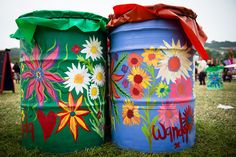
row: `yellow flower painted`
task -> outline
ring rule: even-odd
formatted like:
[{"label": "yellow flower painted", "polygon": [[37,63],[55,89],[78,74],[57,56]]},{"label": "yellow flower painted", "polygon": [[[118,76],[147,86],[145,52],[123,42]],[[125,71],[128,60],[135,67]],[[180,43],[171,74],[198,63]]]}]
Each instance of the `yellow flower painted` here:
[{"label": "yellow flower painted", "polygon": [[134,85],[138,86],[142,88],[148,88],[146,87],[150,86],[150,81],[151,81],[150,77],[144,70],[139,67],[133,67],[131,70],[131,71],[127,78],[128,78],[129,81]]},{"label": "yellow flower painted", "polygon": [[60,117],[60,121],[56,132],[60,132],[68,123],[68,125],[75,141],[78,139],[78,126],[87,131],[90,131],[83,118],[85,115],[89,114],[89,111],[84,109],[80,109],[83,100],[83,96],[81,95],[76,102],[75,104],[74,99],[71,93],[69,93],[68,100],[68,104],[66,104],[63,102],[59,101],[58,106],[64,111],[57,113],[58,118],[59,117]]},{"label": "yellow flower painted", "polygon": [[134,103],[129,100],[127,100],[126,102],[125,100],[123,107],[122,105],[123,113],[122,111],[123,124],[126,125],[139,125],[140,123],[140,116],[138,108],[138,106],[135,106]]},{"label": "yellow flower painted", "polygon": [[144,53],[142,53],[143,58],[144,57],[143,61],[146,63],[147,63],[147,65],[156,67],[161,59],[163,58],[163,54],[160,49],[156,49],[153,47],[149,48],[151,49],[144,49]]}]

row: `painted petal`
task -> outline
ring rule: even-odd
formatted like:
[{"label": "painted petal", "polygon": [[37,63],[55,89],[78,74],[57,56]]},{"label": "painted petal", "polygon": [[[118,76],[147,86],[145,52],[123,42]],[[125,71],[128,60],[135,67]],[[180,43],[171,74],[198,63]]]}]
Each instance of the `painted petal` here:
[{"label": "painted petal", "polygon": [[56,114],[58,115],[56,116],[62,117],[68,114],[71,114],[68,112],[60,112]]},{"label": "painted petal", "polygon": [[78,111],[77,110],[82,104],[83,99],[83,95],[81,95],[78,99],[76,103],[76,107],[74,111]]},{"label": "painted petal", "polygon": [[67,112],[71,112],[67,105],[66,106],[63,102],[59,101],[58,104],[59,107],[63,110]]},{"label": "painted petal", "polygon": [[30,81],[27,87],[26,95],[26,99],[27,99],[31,96],[35,86],[36,81],[34,79]]},{"label": "painted petal", "polygon": [[43,80],[43,84],[45,85],[47,91],[56,102],[57,100],[57,96],[55,91],[53,87],[50,83],[45,80]]},{"label": "painted petal", "polygon": [[112,81],[113,80],[116,82],[120,81],[125,75],[122,75],[112,74],[111,79],[112,77]]},{"label": "painted petal", "polygon": [[112,91],[112,93],[115,98],[120,98],[120,97],[117,92],[113,84],[111,85]]},{"label": "painted petal", "polygon": [[71,117],[70,120],[70,130],[72,134],[75,141],[78,139],[78,130],[76,121],[74,117]]},{"label": "painted petal", "polygon": [[64,82],[64,80],[59,76],[55,74],[48,72],[44,72],[44,74],[45,78],[46,78],[52,81],[57,82]]},{"label": "painted petal", "polygon": [[22,74],[22,78],[32,78],[34,75],[29,71],[26,72]]},{"label": "painted petal", "polygon": [[23,58],[23,59],[26,64],[31,70],[35,70],[35,68],[32,62],[31,62],[29,57],[23,52],[22,54]]},{"label": "painted petal", "polygon": [[75,114],[78,116],[83,116],[89,114],[89,111],[87,110],[77,110],[79,111],[75,111]]},{"label": "painted petal", "polygon": [[68,122],[68,121],[70,117],[69,113],[68,115],[67,115],[60,119],[60,121],[56,132],[58,132],[64,128]]},{"label": "painted petal", "polygon": [[35,66],[36,69],[40,67],[39,62],[39,49],[37,44],[36,44],[32,51],[34,51],[32,53],[35,64],[36,68]]},{"label": "painted petal", "polygon": [[42,83],[43,82],[37,81],[36,84],[36,90],[37,98],[39,102],[39,105],[42,106],[44,101],[44,87]]},{"label": "painted petal", "polygon": [[79,125],[80,126],[85,130],[88,131],[90,131],[88,127],[84,121],[83,118],[82,118],[75,116],[75,118],[77,122]]},{"label": "painted petal", "polygon": [[59,54],[59,46],[58,46],[53,50],[54,51],[45,58],[44,59],[43,64],[42,62],[42,67],[43,71],[44,71],[50,68],[54,63]]},{"label": "painted petal", "polygon": [[72,93],[69,93],[68,100],[69,105],[68,103],[68,106],[71,108],[72,112],[75,105],[74,100]]}]

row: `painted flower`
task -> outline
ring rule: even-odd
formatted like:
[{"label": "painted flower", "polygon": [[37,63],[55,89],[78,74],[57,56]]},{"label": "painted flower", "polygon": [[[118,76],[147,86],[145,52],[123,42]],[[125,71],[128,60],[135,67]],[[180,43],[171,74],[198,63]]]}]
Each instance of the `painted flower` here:
[{"label": "painted flower", "polygon": [[94,85],[91,85],[89,90],[89,94],[92,100],[97,99],[97,98],[99,94],[99,89],[97,85],[93,84]]},{"label": "painted flower", "polygon": [[74,99],[71,93],[69,93],[68,100],[68,104],[63,103],[65,102],[59,101],[58,103],[59,107],[64,111],[57,113],[57,115],[60,119],[58,127],[56,131],[56,132],[60,132],[66,125],[68,125],[73,137],[75,141],[78,139],[78,126],[87,131],[90,131],[83,118],[83,116],[85,116],[89,114],[89,111],[85,109],[81,109],[80,107],[82,106],[83,97],[81,94],[75,104]]},{"label": "painted flower", "polygon": [[130,67],[134,67],[142,65],[141,64],[143,59],[142,58],[142,57],[137,54],[133,52],[134,53],[129,54],[128,59],[128,64]]},{"label": "painted flower", "polygon": [[93,74],[92,79],[94,83],[100,86],[103,86],[105,82],[105,74],[104,69],[102,65],[96,65],[94,69],[93,70],[94,73]]},{"label": "painted flower", "polygon": [[144,94],[143,89],[139,86],[131,85],[130,90],[131,97],[135,99],[141,99],[142,98]]},{"label": "painted flower", "polygon": [[138,108],[138,106],[135,106],[134,103],[129,100],[125,101],[122,107],[123,112],[122,110],[122,112],[123,124],[126,125],[139,125],[140,123],[140,116]]},{"label": "painted flower", "polygon": [[207,87],[220,88],[223,86],[222,80],[221,73],[217,72],[209,72],[207,75]]},{"label": "painted flower", "polygon": [[170,91],[170,89],[168,85],[167,86],[166,82],[161,82],[157,85],[156,90],[156,92],[157,96],[162,98],[167,97]]},{"label": "painted flower", "polygon": [[22,74],[22,78],[24,79],[28,79],[30,80],[27,87],[26,92],[26,97],[24,98],[28,99],[32,94],[35,89],[37,98],[38,101],[40,106],[42,106],[45,98],[45,93],[44,95],[45,88],[48,93],[55,101],[57,100],[57,96],[55,91],[51,83],[49,82],[62,82],[64,81],[61,77],[56,74],[52,73],[48,71],[54,64],[59,54],[59,46],[55,46],[57,47],[47,56],[43,59],[42,60],[42,65],[39,57],[40,53],[40,49],[39,49],[37,44],[36,44],[32,51],[33,56],[32,61],[23,51],[22,56],[23,54],[23,59],[25,63],[29,69],[29,71],[27,71]]},{"label": "painted flower", "polygon": [[76,44],[72,47],[71,51],[75,53],[75,54],[79,54],[77,53],[82,49]]},{"label": "painted flower", "polygon": [[188,52],[192,49],[186,45],[188,44],[186,42],[185,45],[181,46],[180,41],[179,39],[177,42],[177,44],[176,45],[173,39],[172,40],[172,46],[170,45],[165,41],[163,41],[165,46],[164,50],[165,54],[162,59],[157,66],[158,70],[159,69],[157,77],[158,78],[156,79],[161,78],[162,82],[165,79],[168,85],[171,82],[169,81],[175,82],[177,78],[184,77],[185,79],[190,76],[188,72],[188,71],[192,71],[190,65],[191,67],[192,62],[189,59],[191,55]]},{"label": "painted flower", "polygon": [[185,108],[183,115],[184,114],[183,120],[183,124],[186,129],[190,132],[192,129],[194,122],[194,117],[192,108],[189,106],[187,108],[186,106],[186,110]]},{"label": "painted flower", "polygon": [[170,98],[181,98],[179,99],[183,100],[183,98],[191,98],[193,93],[192,88],[192,83],[191,78],[188,78],[187,80],[182,77],[177,79],[176,78],[176,82],[171,84],[170,85],[170,90],[171,90],[170,94]]},{"label": "painted flower", "polygon": [[125,87],[123,88],[127,88],[129,84],[128,80],[126,79],[125,78],[122,82],[122,85]]},{"label": "painted flower", "polygon": [[162,104],[162,105],[158,111],[159,115],[159,119],[161,123],[165,125],[166,128],[170,127],[174,127],[177,122],[178,122],[179,118],[178,110],[177,109],[175,104]]},{"label": "painted flower", "polygon": [[123,64],[121,70],[123,73],[127,73],[128,69],[128,66],[124,65]]},{"label": "painted flower", "polygon": [[95,38],[93,35],[92,39],[90,36],[89,39],[90,40],[86,40],[86,44],[82,45],[85,47],[81,52],[81,53],[85,53],[86,55],[86,59],[91,58],[93,61],[98,59],[102,57],[102,52],[101,41],[98,41],[98,38]]},{"label": "painted flower", "polygon": [[68,76],[64,78],[67,80],[62,84],[64,84],[66,85],[65,88],[69,88],[69,92],[70,92],[74,89],[75,89],[77,94],[82,93],[83,93],[83,89],[87,90],[90,80],[90,74],[88,73],[88,69],[84,66],[86,65],[81,66],[79,62],[77,68],[72,62],[72,68],[68,67],[67,66],[68,71],[64,73]]},{"label": "painted flower", "polygon": [[156,67],[161,59],[163,58],[163,54],[160,49],[156,49],[156,51],[154,47],[149,48],[151,49],[144,49],[144,53],[142,53],[143,58],[144,57],[143,61],[147,63],[147,65]]},{"label": "painted flower", "polygon": [[149,75],[142,69],[139,67],[133,67],[131,70],[131,71],[127,78],[131,83],[131,84],[139,86],[143,88],[146,88],[151,85],[150,84],[151,79]]}]

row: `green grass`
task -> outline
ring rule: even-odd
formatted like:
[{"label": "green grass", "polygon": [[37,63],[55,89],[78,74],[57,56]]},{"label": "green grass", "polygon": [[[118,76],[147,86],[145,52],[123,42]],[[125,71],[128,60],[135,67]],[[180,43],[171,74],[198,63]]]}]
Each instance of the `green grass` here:
[{"label": "green grass", "polygon": [[[65,155],[71,157],[80,156],[94,156],[98,157],[109,156],[117,156],[127,157],[142,156],[146,157],[157,156],[212,156],[236,156],[236,81],[229,83],[224,83],[224,89],[217,91],[208,91],[205,86],[200,86],[196,84],[195,92],[197,97],[196,100],[195,112],[197,129],[196,138],[196,144],[190,149],[178,153],[162,154],[147,154],[134,151],[122,150],[118,148],[110,142],[107,142],[100,147],[88,149],[78,152],[70,153]],[[20,156],[24,157],[31,156],[39,157],[46,156],[66,156],[63,154],[46,154],[37,150],[27,150],[21,146],[21,139],[20,104],[20,92],[19,85],[16,85],[16,93],[12,95],[12,92],[4,92],[0,97],[0,157],[15,156]],[[235,108],[230,110],[217,109],[218,104],[226,104],[231,105]]]}]

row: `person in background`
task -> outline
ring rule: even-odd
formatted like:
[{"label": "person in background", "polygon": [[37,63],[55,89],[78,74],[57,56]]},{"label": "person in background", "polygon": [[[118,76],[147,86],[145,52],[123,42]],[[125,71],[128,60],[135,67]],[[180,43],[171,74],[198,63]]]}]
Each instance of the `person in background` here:
[{"label": "person in background", "polygon": [[17,62],[16,62],[13,67],[15,79],[16,81],[16,83],[20,83],[20,68]]},{"label": "person in background", "polygon": [[197,67],[199,75],[198,74],[199,78],[200,85],[205,85],[206,84],[205,81],[206,74],[205,69],[208,67],[206,61],[200,58],[200,60],[198,62],[198,66]]}]

